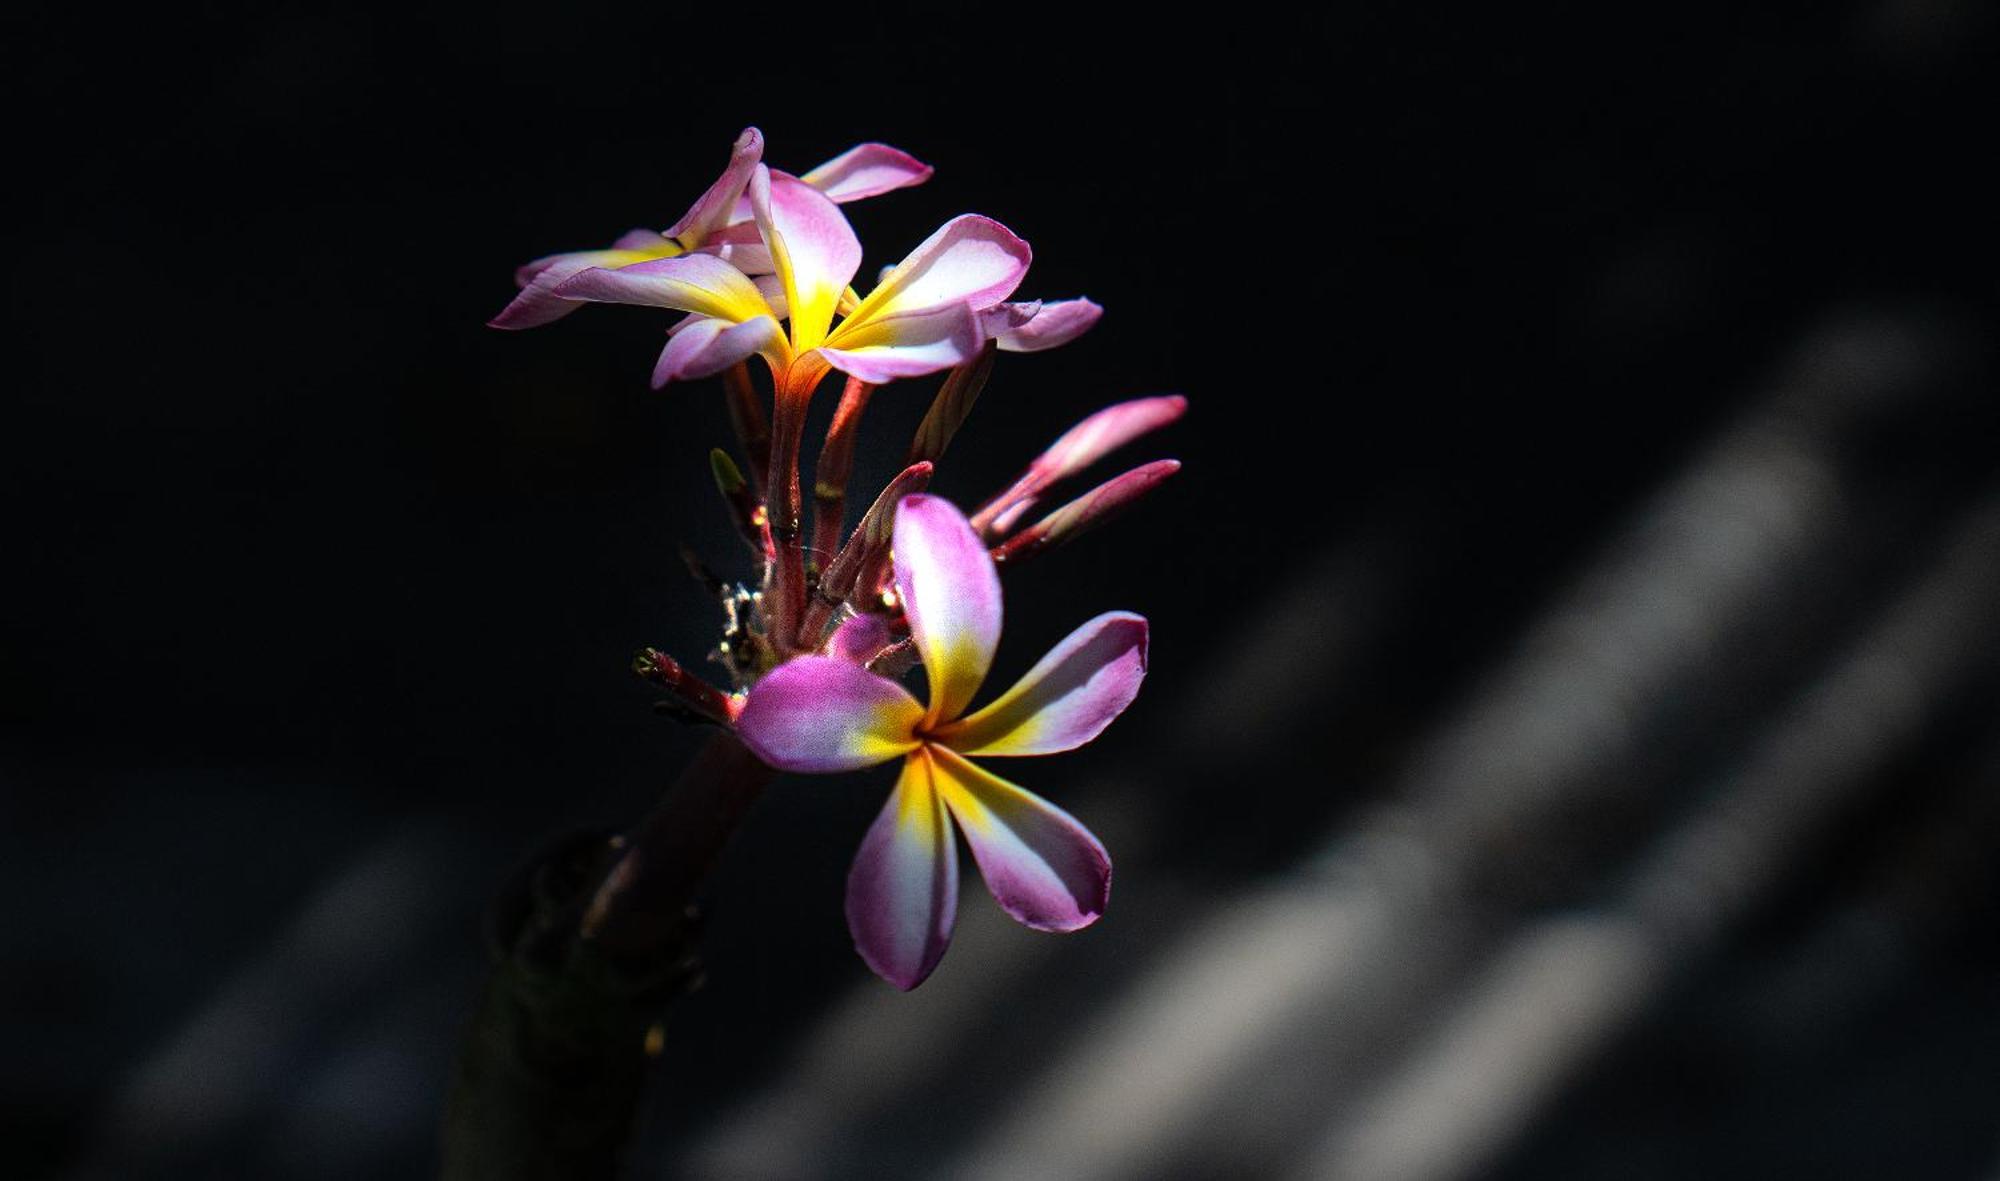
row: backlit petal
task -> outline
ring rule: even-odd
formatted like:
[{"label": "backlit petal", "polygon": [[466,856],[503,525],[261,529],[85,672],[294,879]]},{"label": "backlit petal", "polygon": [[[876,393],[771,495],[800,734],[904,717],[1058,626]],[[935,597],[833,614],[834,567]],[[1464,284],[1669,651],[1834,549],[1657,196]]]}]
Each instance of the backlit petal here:
[{"label": "backlit petal", "polygon": [[652,377],[652,386],[657,389],[670,382],[711,376],[779,342],[783,334],[776,321],[768,316],[758,316],[741,324],[732,325],[725,321],[709,318],[701,318],[682,326],[673,336],[661,354]]},{"label": "backlit petal", "polygon": [[989,668],[1001,630],[1002,606],[998,575],[987,550],[958,509],[948,501],[931,495],[910,495],[898,505],[892,540],[896,588],[931,687],[926,726],[956,718],[973,697]]},{"label": "backlit petal", "polygon": [[947,949],[954,922],[958,888],[957,850],[949,817],[931,782],[931,762],[921,751],[907,759],[893,794],[866,834],[851,869],[846,894],[846,914],[857,951],[872,970],[901,990],[913,989],[931,973]]},{"label": "backlit petal", "polygon": [[561,318],[582,306],[578,301],[556,295],[553,290],[558,284],[588,269],[600,267],[614,269],[678,254],[678,247],[663,240],[650,249],[627,248],[623,244],[640,232],[635,231],[620,239],[621,246],[610,249],[564,253],[540,258],[516,270],[516,280],[524,287],[510,304],[488,322],[491,327],[516,330],[540,326]]},{"label": "backlit petal", "polygon": [[710,236],[734,219],[732,215],[754,171],[760,164],[764,145],[762,135],[756,127],[744,129],[733,145],[730,161],[724,172],[665,234],[691,249],[706,243]]},{"label": "backlit petal", "polygon": [[1086,298],[1046,302],[1022,323],[1014,324],[988,319],[988,333],[994,337],[1000,350],[1014,352],[1033,352],[1047,350],[1070,342],[1091,328],[1102,317],[1103,307]]},{"label": "backlit petal", "polygon": [[1134,700],[1146,671],[1148,626],[1143,617],[1125,612],[1110,612],[1087,622],[1058,644],[1004,695],[970,716],[938,729],[936,739],[963,755],[994,756],[1042,755],[1072,749],[1092,740]]},{"label": "backlit petal", "polygon": [[739,736],[762,761],[783,770],[812,773],[847,771],[880,763],[915,749],[914,729],[924,710],[902,686],[841,659],[803,655],[779,666],[752,687],[737,723]]},{"label": "backlit petal", "polygon": [[796,178],[759,166],[751,178],[749,194],[756,221],[786,294],[794,348],[802,352],[823,342],[842,293],[858,269],[861,255],[860,243],[836,205],[820,192]]},{"label": "backlit petal", "polygon": [[854,313],[856,319],[932,310],[948,304],[963,303],[981,312],[1004,300],[1020,284],[1032,258],[1028,244],[995,220],[975,215],[963,215],[948,222],[888,273]]},{"label": "backlit petal", "polygon": [[961,303],[927,312],[865,319],[852,318],[842,324],[818,351],[835,368],[874,384],[932,373],[961,364],[976,355],[983,340],[975,313]]},{"label": "backlit petal", "polygon": [[643,252],[649,257],[665,257],[684,253],[677,243],[657,231],[642,228],[628,231],[613,242],[613,248]]},{"label": "backlit petal", "polygon": [[774,314],[751,279],[728,263],[705,254],[693,254],[641,263],[618,270],[589,269],[561,282],[555,290],[567,299],[667,307],[737,323]]},{"label": "backlit petal", "polygon": [[800,179],[824,193],[835,202],[845,203],[924,183],[934,170],[902,151],[881,143],[865,143],[856,146],[802,175]]},{"label": "backlit petal", "polygon": [[1037,930],[1069,932],[1089,925],[1101,916],[1107,904],[1112,866],[1104,846],[1075,818],[1041,798],[945,750],[930,746],[935,789],[964,833],[989,890],[1006,914]]}]

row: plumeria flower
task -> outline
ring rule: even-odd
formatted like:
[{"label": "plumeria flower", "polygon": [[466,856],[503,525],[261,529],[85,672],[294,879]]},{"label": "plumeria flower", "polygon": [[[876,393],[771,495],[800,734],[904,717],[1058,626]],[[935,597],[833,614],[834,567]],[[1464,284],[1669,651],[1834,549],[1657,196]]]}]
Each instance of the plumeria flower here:
[{"label": "plumeria flower", "polygon": [[[758,128],[745,128],[735,142],[727,169],[677,222],[663,231],[637,229],[627,232],[606,249],[555,254],[534,261],[516,270],[516,281],[524,289],[490,324],[495,328],[522,329],[554,322],[582,305],[555,293],[555,288],[566,279],[592,267],[615,268],[702,251],[726,256],[751,275],[770,271],[770,261],[753,234],[746,236],[739,231],[753,218],[744,194],[752,173],[760,165],[765,144]],[[882,143],[861,143],[797,178],[840,204],[923,183],[934,170],[904,152]]]},{"label": "plumeria flower", "polygon": [[707,376],[759,354],[769,363],[782,395],[808,394],[831,367],[873,384],[936,372],[972,359],[989,335],[980,315],[1000,305],[1018,286],[1032,260],[1028,244],[995,220],[975,215],[954,217],[890,271],[866,298],[856,298],[849,287],[860,265],[861,245],[833,200],[805,180],[757,164],[750,172],[746,190],[756,231],[776,279],[761,284],[737,264],[712,254],[688,254],[611,269],[589,268],[553,285],[558,298],[667,307],[691,314],[676,327],[654,373],[654,384]]},{"label": "plumeria flower", "polygon": [[803,656],[782,664],[754,686],[737,720],[738,734],[761,759],[780,769],[812,773],[851,771],[902,757],[904,766],[891,797],[865,836],[849,876],[845,909],[857,949],[872,970],[901,989],[912,989],[933,971],[947,948],[954,923],[958,883],[956,832],[962,830],[988,888],[1005,912],[1032,929],[1072,932],[1096,921],[1107,903],[1112,865],[1100,841],[1063,810],[978,766],[973,758],[1039,755],[1074,749],[1098,735],[1135,698],[1146,668],[1148,628],[1143,617],[1121,611],[1100,615],[1064,639],[1012,688],[976,712],[965,712],[988,672],[1002,625],[997,568],[966,518],[950,502],[920,493],[901,500],[893,530],[895,588],[930,684],[927,705],[897,683],[836,655]]}]

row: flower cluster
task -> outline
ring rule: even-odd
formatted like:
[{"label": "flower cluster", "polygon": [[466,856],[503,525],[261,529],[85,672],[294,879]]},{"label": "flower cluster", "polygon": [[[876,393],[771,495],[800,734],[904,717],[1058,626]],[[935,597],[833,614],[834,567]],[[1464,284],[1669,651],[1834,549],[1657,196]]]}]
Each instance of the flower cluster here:
[{"label": "flower cluster", "polygon": [[[521,292],[492,323],[508,329],[550,324],[588,301],[639,304],[682,312],[654,369],[654,386],[721,373],[744,462],[717,448],[711,455],[717,485],[757,566],[752,578],[729,583],[694,563],[723,603],[725,636],[714,654],[730,675],[725,690],[651,648],[634,663],[684,716],[730,728],[771,767],[809,773],[848,771],[902,757],[904,768],[888,804],[866,835],[849,880],[847,913],[858,951],[873,970],[900,988],[913,988],[935,968],[949,941],[957,895],[956,831],[963,833],[987,885],[1005,911],[1033,929],[1071,931],[1093,923],[1107,903],[1111,866],[1102,844],[1067,813],[971,761],[1066,751],[1092,739],[1134,699],[1146,668],[1147,622],[1127,612],[1101,614],[1060,643],[1014,687],[980,709],[968,710],[991,665],[1001,626],[1000,573],[1109,520],[1179,468],[1166,459],[1122,473],[1029,522],[1050,491],[1127,442],[1176,420],[1186,408],[1180,397],[1139,398],[1087,416],[970,515],[926,491],[936,466],[983,390],[998,352],[1034,352],[1075,340],[1102,315],[1092,301],[1012,302],[1032,258],[1028,244],[994,219],[969,214],[950,219],[862,296],[852,287],[862,248],[839,205],[925,182],[932,169],[886,144],[862,144],[796,177],[763,163],[763,138],[753,127],[739,136],[724,174],[666,231],[631,230],[607,249],[546,256],[517,271]],[[948,371],[895,476],[849,530],[844,503],[862,416],[877,386]],[[846,378],[813,474],[813,528],[806,534],[800,456],[808,400],[832,370]],[[930,697],[921,704],[898,681],[921,661]],[[769,401],[759,396],[748,363],[760,357],[771,378]]]}]

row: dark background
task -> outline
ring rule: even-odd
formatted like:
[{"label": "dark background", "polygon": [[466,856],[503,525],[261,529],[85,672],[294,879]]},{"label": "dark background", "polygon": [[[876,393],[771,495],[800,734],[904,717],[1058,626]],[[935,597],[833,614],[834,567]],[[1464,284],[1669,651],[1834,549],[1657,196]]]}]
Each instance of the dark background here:
[{"label": "dark background", "polygon": [[[847,947],[840,887],[887,774],[782,782],[759,803],[711,891],[707,988],[677,1009],[635,1176],[1024,1176],[1989,1177],[2000,1164],[2000,957],[1996,957],[1996,527],[1990,18],[1949,0],[1874,0],[1775,13],[1470,22],[1389,5],[1093,22],[1068,9],[822,11],[765,29],[750,9],[542,9],[377,16],[335,7],[6,18],[13,391],[1,443],[10,608],[0,629],[1,1116],[13,1177],[423,1177],[452,1046],[481,978],[480,909],[508,868],[552,831],[639,815],[699,739],[655,715],[625,661],[643,643],[697,658],[717,625],[674,547],[733,557],[702,457],[728,435],[715,383],[648,391],[662,316],[603,307],[524,335],[486,330],[520,261],[675,219],[754,122],[775,166],[799,171],[864,138],[900,145],[938,168],[930,184],[849,208],[874,272],[959,211],[997,216],[1037,249],[1024,296],[1097,298],[1103,324],[1059,353],[1006,358],[935,487],[976,503],[1066,425],[1107,400],[1178,390],[1194,402],[1186,421],[1132,453],[1187,463],[1154,504],[1008,580],[1007,679],[1084,617],[1126,607],[1154,621],[1153,676],[1137,707],[1093,747],[1018,772],[1103,834],[1119,864],[1118,898],[1097,929],[1062,940],[1014,929],[966,881],[959,942],[933,982],[906,998],[873,980]],[[929,396],[928,380],[877,397],[856,488],[884,479]]]}]

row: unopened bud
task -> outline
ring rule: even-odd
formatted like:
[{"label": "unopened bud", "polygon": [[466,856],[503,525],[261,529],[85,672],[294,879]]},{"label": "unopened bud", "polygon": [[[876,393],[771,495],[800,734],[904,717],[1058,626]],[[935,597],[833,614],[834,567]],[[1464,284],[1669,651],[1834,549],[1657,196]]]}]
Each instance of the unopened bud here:
[{"label": "unopened bud", "polygon": [[996,564],[1019,563],[1029,557],[1068,542],[1109,520],[1132,505],[1181,468],[1178,460],[1156,461],[1125,472],[1069,502],[1009,539],[991,552]]},{"label": "unopened bud", "polygon": [[1010,487],[986,503],[970,519],[976,529],[989,536],[1002,535],[1013,527],[1047,489],[1062,480],[1077,475],[1102,458],[1135,439],[1174,422],[1185,412],[1187,400],[1178,394],[1137,399],[1108,406],[1085,418],[1056,440]]}]

